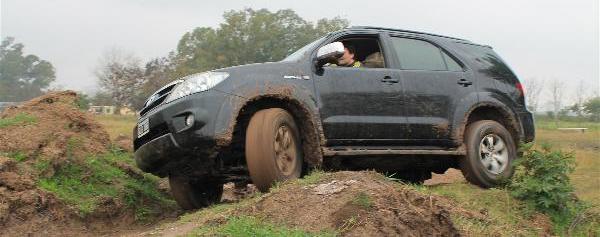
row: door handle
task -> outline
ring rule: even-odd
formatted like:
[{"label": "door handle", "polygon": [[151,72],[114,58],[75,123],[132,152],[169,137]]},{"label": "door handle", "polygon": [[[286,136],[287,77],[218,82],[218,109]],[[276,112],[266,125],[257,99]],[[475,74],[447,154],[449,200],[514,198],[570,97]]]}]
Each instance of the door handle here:
[{"label": "door handle", "polygon": [[388,83],[398,83],[399,81],[399,79],[390,77],[391,76],[384,76],[384,78],[380,81]]},{"label": "door handle", "polygon": [[465,87],[472,85],[472,82],[467,80],[463,78],[462,78],[458,80],[457,84],[461,85]]}]

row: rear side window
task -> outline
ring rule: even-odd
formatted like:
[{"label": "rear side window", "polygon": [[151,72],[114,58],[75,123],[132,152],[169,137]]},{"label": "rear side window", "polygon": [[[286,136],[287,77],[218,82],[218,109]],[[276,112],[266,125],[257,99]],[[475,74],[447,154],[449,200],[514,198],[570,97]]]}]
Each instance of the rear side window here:
[{"label": "rear side window", "polygon": [[392,41],[393,47],[399,59],[401,68],[408,70],[420,70],[443,71],[449,70],[452,71],[462,71],[462,67],[453,59],[436,46],[426,41],[406,38],[392,37]]},{"label": "rear side window", "polygon": [[452,58],[444,52],[442,51],[443,56],[449,71],[463,71],[463,68]]}]

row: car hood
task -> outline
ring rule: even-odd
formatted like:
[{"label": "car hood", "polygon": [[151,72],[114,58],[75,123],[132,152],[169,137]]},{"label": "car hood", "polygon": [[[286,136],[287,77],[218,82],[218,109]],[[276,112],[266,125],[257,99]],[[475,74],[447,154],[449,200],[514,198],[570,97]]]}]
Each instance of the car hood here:
[{"label": "car hood", "polygon": [[309,75],[306,65],[296,62],[269,62],[265,63],[258,63],[224,68],[218,69],[213,71],[225,72],[229,73],[231,78],[239,78],[247,80],[250,79],[259,79],[263,80],[268,79],[276,79],[274,78],[282,79],[286,76],[298,76]]}]

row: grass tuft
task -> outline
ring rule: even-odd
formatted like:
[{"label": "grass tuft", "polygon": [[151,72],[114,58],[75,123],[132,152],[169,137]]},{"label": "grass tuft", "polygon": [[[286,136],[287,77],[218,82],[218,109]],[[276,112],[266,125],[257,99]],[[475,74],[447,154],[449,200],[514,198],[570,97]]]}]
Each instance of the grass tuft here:
[{"label": "grass tuft", "polygon": [[362,207],[366,209],[371,208],[373,204],[373,201],[372,201],[370,196],[364,192],[360,192],[353,198],[352,203],[354,204]]},{"label": "grass tuft", "polygon": [[37,118],[33,116],[23,112],[22,112],[12,117],[4,118],[0,119],[0,128],[3,128],[15,125],[24,125],[33,124],[37,122]]},{"label": "grass tuft", "polygon": [[303,186],[315,184],[319,183],[325,176],[327,173],[322,170],[317,170],[319,169],[311,171],[309,174],[308,174],[301,178],[296,181],[299,185]]},{"label": "grass tuft", "polygon": [[25,161],[28,157],[27,155],[21,152],[13,152],[9,153],[0,153],[2,155],[12,159],[17,162],[19,163]]},{"label": "grass tuft", "polygon": [[192,231],[188,236],[266,236],[287,236],[294,237],[317,236],[335,236],[335,234],[330,232],[310,233],[297,228],[290,228],[270,223],[256,217],[248,216],[241,216],[229,218],[225,224],[219,226],[211,225],[203,226]]}]

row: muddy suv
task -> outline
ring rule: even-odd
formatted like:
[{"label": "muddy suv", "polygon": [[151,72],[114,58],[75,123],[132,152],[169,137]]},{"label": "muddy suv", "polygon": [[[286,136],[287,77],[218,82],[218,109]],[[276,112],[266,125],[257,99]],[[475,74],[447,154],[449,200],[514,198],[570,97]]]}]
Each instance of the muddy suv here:
[{"label": "muddy suv", "polygon": [[[141,169],[162,177],[168,176],[174,197],[183,208],[190,209],[205,206],[220,199],[224,182],[253,183],[262,191],[267,191],[274,182],[301,177],[310,168],[357,170],[372,169],[412,182],[421,182],[431,177],[431,172],[442,173],[452,167],[461,169],[467,180],[482,187],[492,187],[511,177],[514,170],[511,164],[517,156],[517,144],[534,140],[533,116],[525,107],[523,88],[515,75],[491,47],[456,38],[411,31],[370,27],[353,27],[332,33],[309,44],[279,62],[246,65],[220,69],[188,76],[167,85],[154,93],[146,102],[134,131],[135,160]],[[344,45],[353,44],[356,59],[362,62],[362,68],[328,66],[344,53]]]}]

